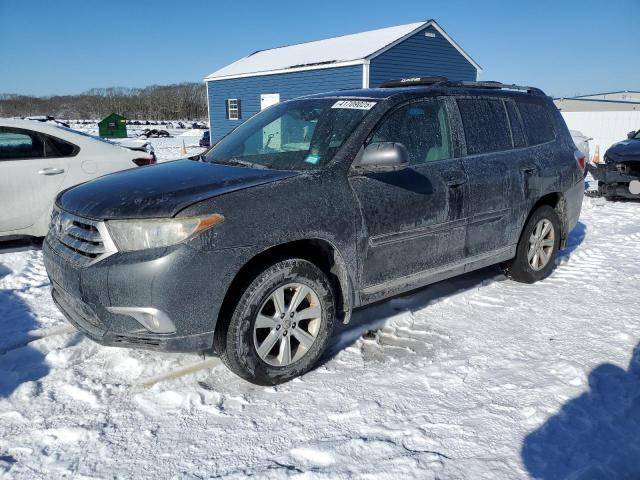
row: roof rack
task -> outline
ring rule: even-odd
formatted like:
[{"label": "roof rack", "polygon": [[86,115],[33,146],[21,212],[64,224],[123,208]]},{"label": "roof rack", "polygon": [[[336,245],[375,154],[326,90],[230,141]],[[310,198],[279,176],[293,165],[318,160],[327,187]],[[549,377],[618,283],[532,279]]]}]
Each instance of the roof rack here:
[{"label": "roof rack", "polygon": [[431,77],[415,77],[389,81],[382,84],[380,88],[392,88],[423,85],[451,87],[468,88],[495,89],[499,89],[521,91],[541,95],[545,95],[542,91],[536,87],[524,86],[513,84],[505,84],[495,81],[451,81],[446,77],[435,76]]},{"label": "roof rack", "polygon": [[525,91],[531,93],[543,95],[543,91],[535,87],[512,84],[505,84],[501,82],[493,81],[449,81],[451,82],[446,82],[442,85],[453,87],[483,88],[486,89],[497,89],[521,91]]},{"label": "roof rack", "polygon": [[448,78],[443,76],[428,76],[426,77],[414,77],[388,81],[382,84],[379,88],[393,88],[410,86],[419,85],[431,85],[443,83],[448,82]]}]

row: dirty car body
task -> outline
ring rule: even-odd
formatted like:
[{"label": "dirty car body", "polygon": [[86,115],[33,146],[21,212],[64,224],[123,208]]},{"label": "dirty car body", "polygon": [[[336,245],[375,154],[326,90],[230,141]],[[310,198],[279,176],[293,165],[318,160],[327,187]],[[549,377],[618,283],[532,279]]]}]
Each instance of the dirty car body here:
[{"label": "dirty car body", "polygon": [[621,198],[640,199],[640,131],[629,133],[628,139],[612,145],[605,154],[604,163],[588,166],[588,170],[598,182],[599,191],[603,196],[613,198],[617,197]]},{"label": "dirty car body", "polygon": [[[430,283],[513,258],[524,224],[535,207],[544,203],[555,208],[561,220],[562,243],[578,221],[583,193],[583,173],[576,166],[575,147],[561,117],[549,98],[537,90],[527,92],[460,84],[440,84],[429,86],[353,90],[316,95],[278,104],[250,119],[216,145],[202,161],[182,160],[108,176],[61,193],[43,251],[56,302],[69,321],[98,343],[176,351],[199,351],[211,349],[219,319],[229,314],[244,284],[258,266],[288,254],[311,260],[327,274],[335,293],[337,319],[347,322],[353,309]],[[215,216],[215,225],[174,244],[138,249],[123,248],[114,236],[113,222],[174,221]],[[498,117],[513,125],[492,153],[472,151],[472,132],[465,133],[463,114],[472,119],[476,107],[464,100],[484,99],[503,113]],[[421,152],[422,157],[405,168],[370,170],[358,166],[366,146],[374,141],[385,145],[402,140],[408,152]],[[525,108],[530,103],[543,106],[549,112],[552,131],[545,141],[530,140],[523,128]],[[429,132],[432,144],[421,144],[425,126],[424,117],[432,114],[440,120],[441,130]],[[255,149],[255,155],[241,156],[236,143]],[[308,121],[316,128],[310,149],[308,143]],[[292,126],[290,133],[282,133],[286,121]],[[338,123],[346,127],[340,130],[330,127]],[[316,110],[324,115],[310,120]],[[327,136],[314,147],[317,136]],[[518,114],[518,101],[525,105]]]}]

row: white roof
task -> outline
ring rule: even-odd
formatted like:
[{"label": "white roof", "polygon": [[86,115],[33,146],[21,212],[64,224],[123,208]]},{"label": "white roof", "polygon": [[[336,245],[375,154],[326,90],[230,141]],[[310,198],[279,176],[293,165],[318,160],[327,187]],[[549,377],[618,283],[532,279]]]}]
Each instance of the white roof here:
[{"label": "white roof", "polygon": [[258,51],[218,70],[206,77],[205,81],[273,74],[296,71],[338,67],[364,63],[383,52],[427,26],[432,26],[458,50],[476,69],[481,70],[480,66],[450,38],[442,28],[433,20],[385,28],[316,41]]}]

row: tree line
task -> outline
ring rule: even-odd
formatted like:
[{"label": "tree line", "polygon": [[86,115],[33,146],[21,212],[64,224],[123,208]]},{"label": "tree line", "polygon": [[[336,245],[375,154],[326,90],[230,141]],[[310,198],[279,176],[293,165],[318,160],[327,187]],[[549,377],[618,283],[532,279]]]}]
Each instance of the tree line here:
[{"label": "tree line", "polygon": [[199,83],[183,83],[163,86],[157,85],[140,88],[111,87],[107,88],[95,88],[78,95],[70,95],[43,97],[11,94],[0,94],[0,117],[22,117],[46,115],[61,119],[101,119],[113,112],[123,115],[128,119],[149,120],[175,119],[180,120],[207,120],[207,110],[206,87]]}]

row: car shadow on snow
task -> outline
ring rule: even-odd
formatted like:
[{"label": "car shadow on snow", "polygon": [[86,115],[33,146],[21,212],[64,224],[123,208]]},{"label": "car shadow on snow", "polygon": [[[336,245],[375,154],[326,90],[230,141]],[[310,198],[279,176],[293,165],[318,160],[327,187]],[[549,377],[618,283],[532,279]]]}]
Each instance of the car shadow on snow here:
[{"label": "car shadow on snow", "polygon": [[587,230],[587,226],[583,223],[579,221],[574,228],[569,234],[566,247],[558,253],[557,261],[560,262],[569,258],[570,256],[584,240],[586,236]]},{"label": "car shadow on snow", "polygon": [[539,428],[525,437],[521,453],[524,465],[532,477],[546,480],[570,478],[576,480],[609,479],[640,479],[640,343],[635,348],[627,370],[612,364],[603,364],[593,369],[589,376],[589,390],[578,397],[567,402],[558,413],[549,419]]},{"label": "car shadow on snow", "polygon": [[[28,305],[22,300],[14,289],[0,289],[0,398],[10,396],[18,386],[24,383],[37,380],[48,374],[49,369],[45,362],[44,354],[28,345],[29,341],[33,339],[28,332],[38,328],[38,324]],[[10,274],[11,270],[0,263],[0,279]]]},{"label": "car shadow on snow", "polygon": [[41,250],[44,238],[24,237],[26,238],[20,238],[8,240],[0,240],[0,254],[7,253],[20,252],[30,250]]},{"label": "car shadow on snow", "polygon": [[492,266],[443,281],[376,303],[355,311],[348,325],[336,324],[333,337],[329,344],[325,353],[316,367],[325,364],[340,352],[353,344],[361,337],[369,332],[379,330],[393,321],[394,316],[404,313],[423,309],[457,293],[477,288],[482,285],[495,281],[503,281],[507,279],[498,266]]}]

